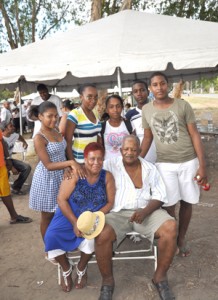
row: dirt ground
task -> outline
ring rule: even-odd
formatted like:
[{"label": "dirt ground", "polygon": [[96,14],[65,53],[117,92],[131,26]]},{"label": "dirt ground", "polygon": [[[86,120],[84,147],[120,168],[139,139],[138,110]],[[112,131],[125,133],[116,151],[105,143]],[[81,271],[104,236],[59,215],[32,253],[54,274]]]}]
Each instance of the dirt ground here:
[{"label": "dirt ground", "polygon": [[[33,218],[33,222],[29,224],[8,225],[9,215],[1,201],[0,202],[0,300],[47,300],[55,298],[58,300],[64,299],[83,300],[89,299],[90,300],[98,299],[101,282],[100,275],[96,264],[89,265],[88,274],[88,286],[82,290],[73,290],[67,294],[63,293],[57,283],[57,271],[56,267],[44,259],[43,244],[39,231],[39,213],[33,211],[28,208],[28,193],[24,196],[13,196],[13,198],[16,209],[19,213]],[[211,187],[210,191],[202,191],[199,205],[194,206],[192,219],[187,236],[188,242],[192,250],[192,255],[186,258],[175,257],[168,274],[170,285],[175,295],[177,300],[213,300],[218,299],[218,254],[217,250],[218,238],[218,224],[217,220],[218,210],[217,198],[218,192],[218,137],[204,137],[203,142],[205,147],[208,170],[208,176]],[[153,262],[148,260],[133,260],[129,261],[114,261],[114,273],[116,285],[113,300],[142,300],[159,299],[158,295],[151,283],[154,266]],[[130,240],[127,240],[123,246],[124,249],[137,247]],[[31,156],[26,159],[33,167],[36,162],[36,158]],[[28,191],[30,186],[27,185],[23,188]],[[31,183],[31,176],[27,181]],[[75,277],[75,270],[73,274]]]}]

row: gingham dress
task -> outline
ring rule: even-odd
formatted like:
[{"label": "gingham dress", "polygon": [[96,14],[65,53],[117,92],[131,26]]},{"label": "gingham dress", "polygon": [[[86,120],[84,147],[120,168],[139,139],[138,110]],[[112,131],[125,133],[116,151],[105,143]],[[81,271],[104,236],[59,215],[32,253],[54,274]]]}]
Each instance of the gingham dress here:
[{"label": "gingham dress", "polygon": [[[63,170],[57,170],[51,171],[47,170],[41,161],[40,161],[36,167],[33,177],[32,183],[31,185],[29,203],[29,207],[34,210],[46,212],[54,212],[57,207],[57,197],[59,189],[63,176]],[[60,162],[66,160],[65,152],[66,146],[66,142],[64,139],[60,142],[51,142],[41,133],[37,133],[42,135],[48,142],[47,146],[47,150],[49,157],[52,162]]]}]

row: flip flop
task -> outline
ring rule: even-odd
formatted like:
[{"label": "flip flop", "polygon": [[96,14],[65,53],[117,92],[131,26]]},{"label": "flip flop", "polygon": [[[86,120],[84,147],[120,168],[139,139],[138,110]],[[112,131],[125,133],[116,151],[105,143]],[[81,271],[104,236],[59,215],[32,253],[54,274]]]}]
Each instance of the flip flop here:
[{"label": "flip flop", "polygon": [[22,190],[17,190],[11,189],[11,191],[13,194],[20,195],[25,195],[25,192],[21,191]]},{"label": "flip flop", "polygon": [[31,218],[22,216],[23,215],[18,215],[16,219],[10,221],[10,224],[13,224],[22,223],[20,224],[25,223],[29,223],[33,221]]},{"label": "flip flop", "polygon": [[176,256],[177,255],[181,257],[187,257],[191,255],[191,251],[190,247],[186,244],[184,246],[180,247],[177,248]]},{"label": "flip flop", "polygon": [[156,288],[159,294],[160,299],[163,300],[175,300],[175,298],[168,284],[168,281],[166,280],[164,280],[158,283],[155,283],[153,279],[152,278],[152,282],[153,284]]}]

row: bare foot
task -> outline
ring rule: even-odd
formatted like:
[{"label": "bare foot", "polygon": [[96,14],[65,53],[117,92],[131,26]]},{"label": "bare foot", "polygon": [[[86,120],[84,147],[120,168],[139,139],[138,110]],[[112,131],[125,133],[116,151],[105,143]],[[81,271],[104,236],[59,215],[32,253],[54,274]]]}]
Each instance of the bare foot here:
[{"label": "bare foot", "polygon": [[80,289],[84,288],[87,284],[87,267],[82,271],[79,270],[77,266],[76,265],[76,269],[77,275],[75,279],[75,283],[74,281],[75,287],[76,289]]}]

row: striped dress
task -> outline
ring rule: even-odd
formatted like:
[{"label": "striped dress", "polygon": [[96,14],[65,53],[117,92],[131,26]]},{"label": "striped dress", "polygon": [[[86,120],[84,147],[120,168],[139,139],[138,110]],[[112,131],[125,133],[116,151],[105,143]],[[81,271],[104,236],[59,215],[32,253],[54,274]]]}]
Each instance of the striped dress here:
[{"label": "striped dress", "polygon": [[97,142],[97,137],[99,133],[100,135],[101,129],[101,123],[98,119],[95,112],[93,111],[95,115],[96,119],[96,123],[91,122],[87,117],[81,107],[78,107],[70,112],[67,118],[67,119],[76,124],[76,126],[73,137],[72,149],[75,160],[79,163],[83,163],[84,161],[84,154],[83,156],[84,149],[89,143],[93,142]]}]

